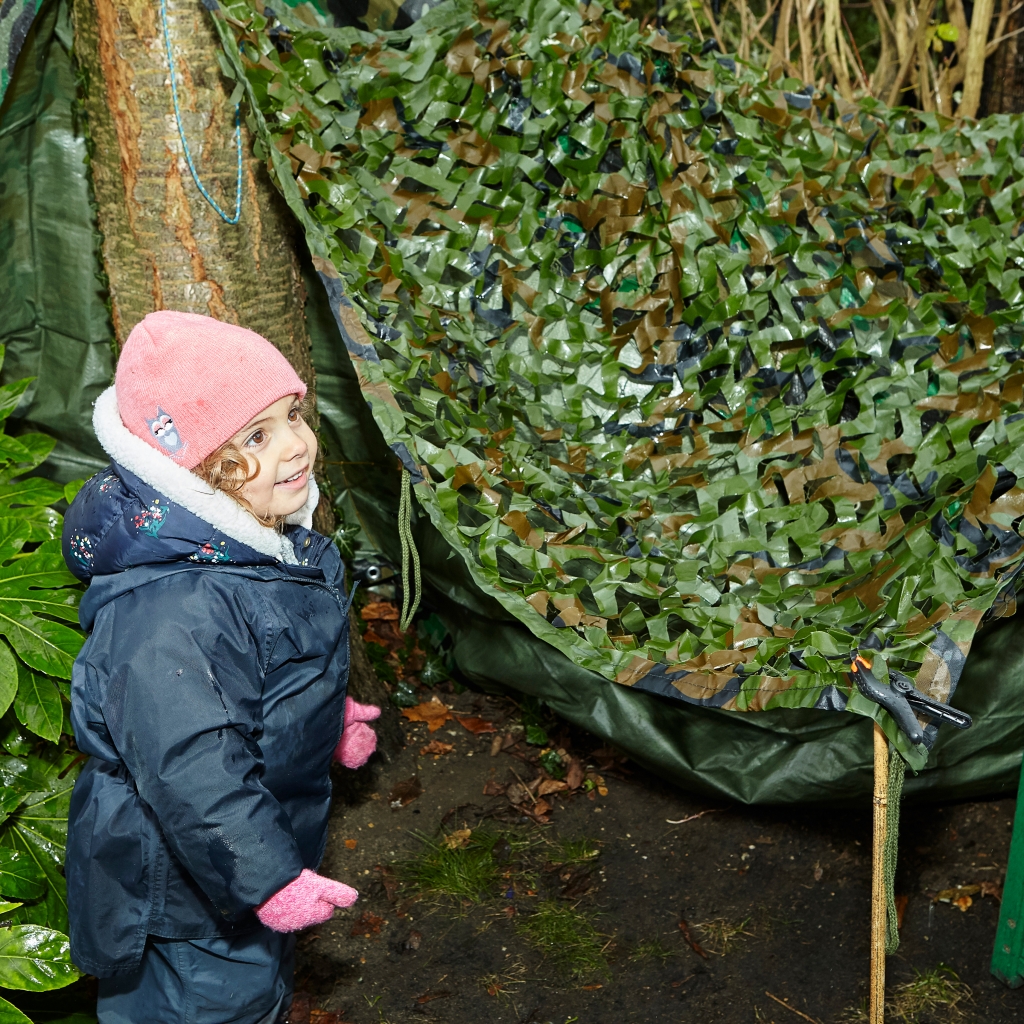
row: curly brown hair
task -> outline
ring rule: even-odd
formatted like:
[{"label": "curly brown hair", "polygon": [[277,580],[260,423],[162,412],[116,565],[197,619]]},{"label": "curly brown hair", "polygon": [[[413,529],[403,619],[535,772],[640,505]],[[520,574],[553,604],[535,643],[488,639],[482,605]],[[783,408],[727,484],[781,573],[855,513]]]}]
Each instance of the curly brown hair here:
[{"label": "curly brown hair", "polygon": [[255,459],[255,468],[250,473],[250,461],[236,444],[229,441],[221,446],[194,468],[193,472],[215,489],[224,492],[253,516],[261,525],[275,528],[283,522],[285,517],[272,515],[261,516],[253,508],[250,502],[243,496],[242,489],[259,475],[260,465]]}]

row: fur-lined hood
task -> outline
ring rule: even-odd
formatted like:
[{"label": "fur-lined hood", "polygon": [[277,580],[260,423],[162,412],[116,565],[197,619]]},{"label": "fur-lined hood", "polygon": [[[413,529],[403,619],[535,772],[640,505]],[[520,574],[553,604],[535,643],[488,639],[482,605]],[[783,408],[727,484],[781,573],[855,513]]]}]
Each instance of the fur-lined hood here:
[{"label": "fur-lined hood", "polygon": [[131,433],[122,423],[113,386],[97,399],[93,421],[98,440],[112,460],[111,467],[88,480],[64,517],[63,554],[72,572],[83,581],[142,565],[182,561],[211,564],[272,565],[281,562],[297,564],[304,560],[298,555],[311,529],[313,511],[320,495],[312,478],[306,505],[289,517],[283,531],[265,527],[226,494],[215,490],[195,474],[178,465]]}]

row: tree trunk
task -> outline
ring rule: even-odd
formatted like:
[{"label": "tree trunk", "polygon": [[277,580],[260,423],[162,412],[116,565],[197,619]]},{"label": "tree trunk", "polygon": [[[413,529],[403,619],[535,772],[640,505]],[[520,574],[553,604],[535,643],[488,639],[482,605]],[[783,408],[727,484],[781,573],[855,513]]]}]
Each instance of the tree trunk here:
[{"label": "tree trunk", "polygon": [[[263,161],[255,158],[244,126],[241,218],[237,226],[226,223],[200,193],[190,173],[175,118],[158,0],[74,0],[75,50],[84,83],[84,103],[92,146],[92,171],[116,340],[120,347],[133,326],[152,310],[171,309],[199,313],[250,328],[269,339],[288,359],[313,391],[315,379],[304,312],[305,295],[296,254],[293,216],[270,181]],[[168,23],[177,76],[179,104],[189,149],[203,185],[228,215],[234,213],[237,173],[234,110],[216,58],[220,47],[204,6],[191,0],[167,0]],[[382,746],[386,753],[402,742],[396,712],[366,655],[360,633],[352,628],[350,684],[354,698],[383,705]],[[322,499],[313,525],[323,533],[333,533],[334,517],[329,501]]]},{"label": "tree trunk", "polygon": [[[93,146],[92,169],[116,340],[121,345],[134,325],[152,310],[169,309],[200,313],[251,328],[274,342],[311,386],[314,382],[309,341],[303,314],[304,295],[294,249],[294,221],[267,176],[263,162],[253,157],[249,138],[243,138],[243,193],[240,223],[226,224],[199,192],[190,174],[175,119],[158,1],[74,0],[77,54],[86,87],[84,100]],[[234,212],[237,174],[234,109],[217,63],[218,43],[206,9],[194,0],[167,0],[168,25],[175,62],[182,121],[193,160],[203,185],[227,213]]]}]

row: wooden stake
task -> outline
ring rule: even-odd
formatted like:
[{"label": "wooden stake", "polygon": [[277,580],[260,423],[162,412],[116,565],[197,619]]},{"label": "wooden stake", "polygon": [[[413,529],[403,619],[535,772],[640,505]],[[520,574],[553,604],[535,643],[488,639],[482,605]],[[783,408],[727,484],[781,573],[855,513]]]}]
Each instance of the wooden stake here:
[{"label": "wooden stake", "polygon": [[869,1024],[884,1024],[886,918],[886,903],[884,869],[884,855],[888,793],[888,740],[877,722],[874,727],[873,851],[872,866],[871,939],[869,1010]]}]

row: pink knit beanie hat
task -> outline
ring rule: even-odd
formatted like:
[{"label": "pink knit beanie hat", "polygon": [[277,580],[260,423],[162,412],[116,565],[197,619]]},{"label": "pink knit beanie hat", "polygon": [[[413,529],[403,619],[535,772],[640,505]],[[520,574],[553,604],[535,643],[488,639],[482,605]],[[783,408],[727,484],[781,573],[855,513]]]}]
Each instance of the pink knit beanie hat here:
[{"label": "pink knit beanie hat", "polygon": [[270,342],[252,331],[196,314],[159,310],[146,316],[131,332],[120,355],[115,378],[116,399],[122,422],[131,432],[187,469],[193,469],[264,409],[287,395],[305,396],[307,388],[285,358]]}]

